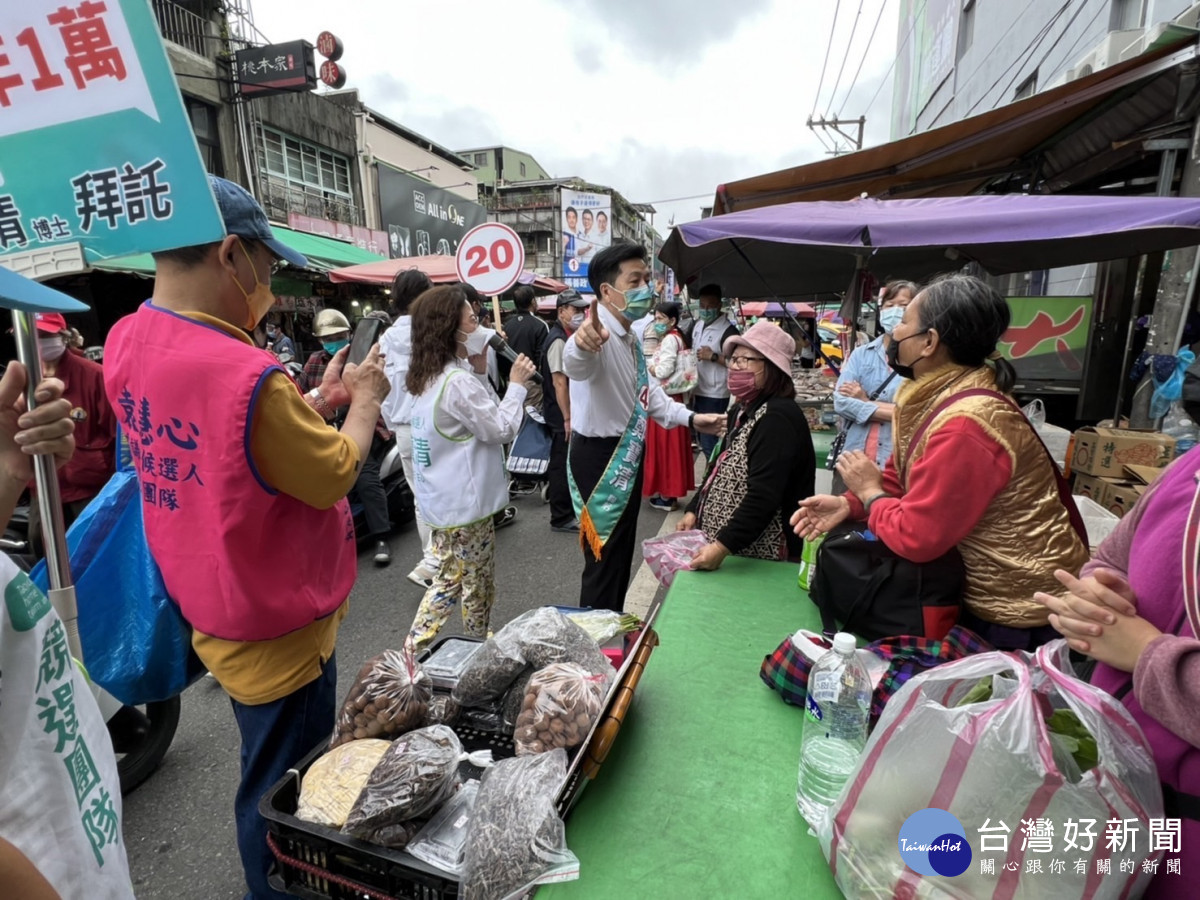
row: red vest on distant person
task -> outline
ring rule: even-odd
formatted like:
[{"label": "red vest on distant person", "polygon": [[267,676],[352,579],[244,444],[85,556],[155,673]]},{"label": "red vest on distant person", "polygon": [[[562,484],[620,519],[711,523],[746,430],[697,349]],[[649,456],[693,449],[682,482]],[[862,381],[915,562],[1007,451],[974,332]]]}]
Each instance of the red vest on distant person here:
[{"label": "red vest on distant person", "polygon": [[209,636],[234,641],[268,641],[306,626],[336,610],[347,598],[356,577],[355,534],[347,500],[323,511],[274,490],[260,477],[250,453],[251,427],[258,392],[271,373],[283,371],[273,356],[217,328],[147,303],[113,327],[106,344],[104,367],[106,394],[128,436],[141,486],[147,541],[169,592],[192,627]]}]

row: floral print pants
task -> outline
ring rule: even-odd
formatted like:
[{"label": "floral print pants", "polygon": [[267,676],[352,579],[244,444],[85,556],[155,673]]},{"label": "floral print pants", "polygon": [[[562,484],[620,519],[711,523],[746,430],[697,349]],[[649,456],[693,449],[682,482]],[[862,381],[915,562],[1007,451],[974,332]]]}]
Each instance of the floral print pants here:
[{"label": "floral print pants", "polygon": [[461,527],[432,530],[431,552],[439,564],[431,586],[426,592],[412,625],[408,641],[415,650],[420,651],[433,641],[450,616],[456,601],[461,603],[464,629],[467,635],[482,638],[487,636],[490,613],[495,597],[495,532],[493,520],[490,516],[482,521]]}]

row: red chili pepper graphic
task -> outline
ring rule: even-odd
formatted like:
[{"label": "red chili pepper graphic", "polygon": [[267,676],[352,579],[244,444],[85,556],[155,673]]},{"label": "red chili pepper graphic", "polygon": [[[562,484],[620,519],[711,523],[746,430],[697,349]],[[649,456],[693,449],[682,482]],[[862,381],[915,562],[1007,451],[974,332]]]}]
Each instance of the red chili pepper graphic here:
[{"label": "red chili pepper graphic", "polygon": [[[1018,327],[1010,327],[1001,339],[1001,343],[1011,344],[1010,357],[1016,360],[1031,354],[1044,341],[1058,339],[1074,331],[1082,322],[1085,311],[1084,306],[1079,306],[1064,323],[1057,323],[1044,311],[1039,311],[1029,325]],[[1058,343],[1060,354],[1067,344],[1059,339]]]}]

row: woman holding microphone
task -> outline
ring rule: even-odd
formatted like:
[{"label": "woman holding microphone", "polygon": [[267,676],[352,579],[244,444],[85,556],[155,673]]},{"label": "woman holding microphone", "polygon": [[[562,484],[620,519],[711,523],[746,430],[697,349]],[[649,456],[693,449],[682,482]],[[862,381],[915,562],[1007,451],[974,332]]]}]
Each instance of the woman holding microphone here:
[{"label": "woman holding microphone", "polygon": [[460,285],[435,287],[418,297],[412,309],[412,354],[405,386],[413,398],[412,421],[414,488],[419,511],[432,530],[432,552],[439,565],[411,626],[408,642],[418,651],[430,643],[449,617],[455,602],[461,602],[465,633],[486,638],[495,589],[493,515],[503,509],[509,498],[502,446],[514,439],[522,422],[526,387],[535,365],[522,354],[513,364],[505,397],[501,403],[486,382],[486,337]]}]

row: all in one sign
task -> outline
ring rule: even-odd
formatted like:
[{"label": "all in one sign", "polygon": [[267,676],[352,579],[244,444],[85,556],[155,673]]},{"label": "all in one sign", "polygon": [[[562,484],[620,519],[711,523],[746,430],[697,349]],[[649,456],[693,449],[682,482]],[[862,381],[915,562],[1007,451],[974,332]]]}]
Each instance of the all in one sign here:
[{"label": "all in one sign", "polygon": [[148,0],[23,0],[0,3],[0,256],[78,241],[93,260],[220,240],[224,230]]}]

